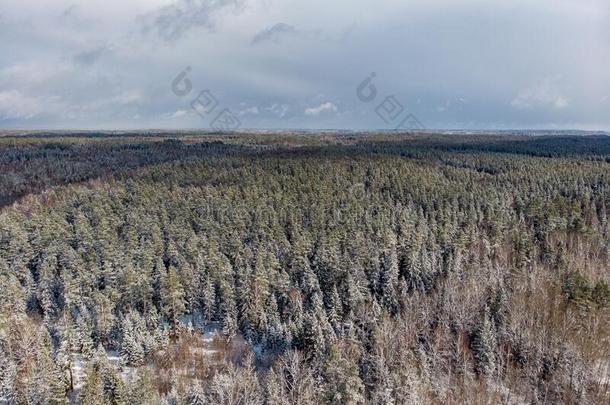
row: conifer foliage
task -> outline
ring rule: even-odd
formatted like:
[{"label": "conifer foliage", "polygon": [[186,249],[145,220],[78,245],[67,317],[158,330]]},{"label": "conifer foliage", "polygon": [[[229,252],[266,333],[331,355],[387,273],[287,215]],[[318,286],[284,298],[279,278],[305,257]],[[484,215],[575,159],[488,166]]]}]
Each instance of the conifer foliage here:
[{"label": "conifer foliage", "polygon": [[[486,403],[604,403],[610,402],[609,377],[610,233],[607,226],[610,203],[610,140],[603,137],[537,138],[502,136],[296,135],[184,136],[179,139],[99,138],[0,139],[0,192],[5,205],[0,211],[0,402],[20,404],[319,404]],[[93,165],[84,167],[81,159],[94,156]]]}]

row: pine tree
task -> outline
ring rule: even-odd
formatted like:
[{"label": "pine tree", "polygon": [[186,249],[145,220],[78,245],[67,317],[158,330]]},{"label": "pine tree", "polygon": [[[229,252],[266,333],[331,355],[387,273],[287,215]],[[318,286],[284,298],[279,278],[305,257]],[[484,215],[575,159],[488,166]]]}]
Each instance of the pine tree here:
[{"label": "pine tree", "polygon": [[95,320],[96,327],[101,342],[108,343],[111,331],[115,321],[113,313],[114,307],[112,300],[105,295],[99,292],[94,294],[94,298],[96,302],[96,308],[97,308]]},{"label": "pine tree", "polygon": [[19,395],[18,390],[16,385],[18,376],[18,371],[16,363],[6,356],[5,357],[5,352],[1,341],[0,343],[0,367],[0,397],[5,399],[8,404],[18,403]]},{"label": "pine tree", "polygon": [[282,405],[291,405],[285,389],[284,381],[281,375],[272,368],[265,376],[264,384],[266,404]]},{"label": "pine tree", "polygon": [[125,384],[123,380],[114,367],[109,362],[106,352],[103,347],[99,345],[93,360],[95,366],[98,370],[103,383],[104,394],[110,403],[118,405],[122,404],[127,405],[129,400]]},{"label": "pine tree", "polygon": [[135,379],[128,385],[129,401],[130,404],[150,404],[157,403],[158,399],[158,395],[155,386],[155,377],[152,373],[152,371],[145,367],[141,367],[137,369]]},{"label": "pine tree", "polygon": [[43,313],[47,321],[51,322],[53,318],[57,313],[57,308],[55,298],[57,295],[57,290],[55,280],[55,275],[58,264],[56,255],[46,255],[42,260],[39,266],[39,277],[38,292],[37,294],[42,307]]},{"label": "pine tree", "polygon": [[79,320],[77,327],[77,332],[78,340],[81,352],[85,358],[90,359],[93,355],[95,351],[95,345],[93,341],[92,335],[92,331],[88,321],[81,317]]},{"label": "pine tree", "polygon": [[99,370],[93,363],[87,371],[85,381],[79,395],[80,402],[84,404],[97,405],[106,405],[106,399],[104,393],[104,384]]},{"label": "pine tree", "polygon": [[8,329],[10,325],[15,319],[19,319],[25,317],[26,305],[25,306],[26,300],[25,292],[18,279],[15,275],[9,274],[8,265],[1,257],[0,260],[0,289],[3,293],[2,299],[0,301],[0,333]]},{"label": "pine tree", "polygon": [[174,334],[180,317],[184,312],[186,308],[184,296],[184,292],[176,267],[170,266],[166,275],[162,279],[162,297],[164,313],[171,325]]},{"label": "pine tree", "polygon": [[309,358],[314,359],[314,358],[318,359],[325,355],[327,342],[324,333],[323,328],[320,324],[318,317],[312,313],[308,313],[304,319],[303,328],[301,332],[301,338],[302,346]]},{"label": "pine tree", "polygon": [[371,389],[371,402],[375,404],[384,404],[391,405],[395,404],[395,399],[393,393],[393,386],[392,375],[384,358],[380,354],[375,354],[372,361],[374,373],[374,385]]},{"label": "pine tree", "polygon": [[346,319],[353,319],[354,315],[358,307],[364,302],[366,291],[359,283],[355,277],[348,273],[346,278],[345,285],[344,299],[342,300],[345,304]]},{"label": "pine tree", "polygon": [[382,267],[380,275],[380,284],[381,303],[390,313],[395,314],[398,310],[398,294],[397,290],[399,270],[395,238],[393,234],[388,233],[386,244],[386,248],[383,254],[382,263]]},{"label": "pine tree", "polygon": [[486,305],[482,314],[481,319],[472,339],[472,347],[477,364],[477,368],[479,372],[485,375],[489,375],[494,371],[496,359],[495,353],[496,347],[496,340],[495,329],[491,319],[489,307]]},{"label": "pine tree", "polygon": [[237,307],[236,309],[234,294],[232,286],[225,282],[222,282],[220,289],[220,303],[219,307],[220,311],[220,318],[222,325],[223,334],[229,339],[235,336],[238,330],[237,315]]},{"label": "pine tree", "polygon": [[[252,280],[251,269],[248,263],[243,263],[235,266],[235,300],[237,308],[237,316],[239,328],[247,339],[251,340],[254,338],[256,325],[256,316],[254,306],[254,301],[252,295]],[[238,263],[242,261],[241,257],[238,255],[237,260]]]},{"label": "pine tree", "polygon": [[287,338],[287,333],[285,325],[281,321],[278,311],[277,302],[273,294],[270,298],[266,316],[268,320],[267,329],[265,334],[266,346],[273,353],[283,353],[283,351],[287,349],[289,342]]},{"label": "pine tree", "polygon": [[137,324],[137,319],[134,323],[134,319],[137,313],[132,312],[123,320],[123,339],[121,347],[122,349],[122,359],[125,364],[135,366],[143,365],[145,354],[143,346],[143,339],[142,332],[143,332]]},{"label": "pine tree", "polygon": [[339,334],[340,328],[341,316],[343,311],[341,298],[340,297],[336,286],[333,286],[328,305],[327,311],[328,315],[328,319],[335,332]]},{"label": "pine tree", "polygon": [[207,274],[203,283],[203,289],[201,293],[201,301],[203,316],[206,323],[209,323],[213,318],[215,310],[216,293],[214,284],[211,279],[212,278]]},{"label": "pine tree", "polygon": [[270,293],[269,286],[269,274],[262,252],[258,252],[256,260],[256,263],[254,268],[250,287],[251,291],[251,301],[247,311],[250,322],[256,329],[257,333],[257,339],[259,333],[267,328],[267,321],[265,310]]},{"label": "pine tree", "polygon": [[68,386],[66,383],[62,370],[56,364],[48,375],[50,387],[49,398],[49,404],[56,405],[67,405],[68,403],[66,395]]},{"label": "pine tree", "polygon": [[189,391],[186,398],[186,405],[206,405],[209,403],[205,396],[204,392],[200,384],[195,383],[194,385],[190,387]]},{"label": "pine tree", "polygon": [[62,333],[60,344],[56,356],[56,362],[61,380],[68,391],[72,391],[74,388],[74,384],[72,372],[72,367],[73,359],[71,339],[69,335],[74,333],[70,330]]},{"label": "pine tree", "polygon": [[326,382],[325,393],[327,403],[341,405],[345,404],[349,405],[364,404],[364,386],[358,374],[358,368],[356,364],[352,364],[348,359],[342,358],[336,347],[333,346],[324,366],[324,381]]}]

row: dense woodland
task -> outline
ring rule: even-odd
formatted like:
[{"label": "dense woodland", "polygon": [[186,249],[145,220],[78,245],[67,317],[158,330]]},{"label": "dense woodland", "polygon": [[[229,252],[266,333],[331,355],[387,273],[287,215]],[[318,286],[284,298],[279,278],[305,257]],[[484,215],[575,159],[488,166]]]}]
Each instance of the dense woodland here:
[{"label": "dense woodland", "polygon": [[610,211],[610,137],[560,136],[323,135],[215,135],[201,136],[0,137],[0,402],[14,404],[397,404],[450,403],[601,404],[610,402]]}]

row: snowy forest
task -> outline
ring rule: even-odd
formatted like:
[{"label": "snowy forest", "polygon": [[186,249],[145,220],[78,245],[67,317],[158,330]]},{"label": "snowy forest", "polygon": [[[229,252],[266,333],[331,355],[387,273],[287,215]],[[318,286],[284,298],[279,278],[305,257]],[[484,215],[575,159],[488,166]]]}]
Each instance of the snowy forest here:
[{"label": "snowy forest", "polygon": [[610,402],[610,136],[443,135],[322,133],[250,134],[40,134],[0,136],[0,404],[224,404],[228,405],[387,404],[602,404]]}]

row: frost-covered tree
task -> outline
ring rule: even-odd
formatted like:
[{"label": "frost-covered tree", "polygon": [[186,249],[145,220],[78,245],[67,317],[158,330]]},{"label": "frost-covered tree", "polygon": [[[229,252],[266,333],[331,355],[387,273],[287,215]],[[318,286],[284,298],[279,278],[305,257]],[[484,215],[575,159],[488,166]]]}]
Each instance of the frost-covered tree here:
[{"label": "frost-covered tree", "polygon": [[207,396],[209,403],[214,403],[226,405],[237,404],[262,405],[264,402],[263,392],[252,364],[252,358],[246,357],[244,367],[238,368],[230,366],[226,373],[219,373],[214,376],[208,389]]},{"label": "frost-covered tree", "polygon": [[489,307],[486,305],[481,315],[479,323],[474,333],[472,340],[472,347],[477,364],[477,368],[483,375],[489,375],[494,371],[496,362],[496,337],[495,328],[491,318]]},{"label": "frost-covered tree", "polygon": [[145,357],[144,340],[145,342],[145,331],[142,327],[142,320],[138,313],[132,310],[125,318],[122,325],[123,334],[122,345],[121,344],[122,350],[121,354],[124,364],[135,366],[142,365]]},{"label": "frost-covered tree", "polygon": [[323,375],[326,382],[324,389],[327,404],[353,405],[365,403],[365,394],[364,385],[359,375],[358,366],[346,358],[342,357],[335,347],[333,347],[325,363]]},{"label": "frost-covered tree", "polygon": [[162,292],[161,298],[162,298],[164,314],[170,322],[175,333],[175,331],[179,318],[184,312],[186,308],[186,304],[183,287],[177,270],[174,266],[170,266],[166,274],[162,276],[161,283]]},{"label": "frost-covered tree", "polygon": [[203,389],[200,384],[195,384],[190,387],[186,396],[186,404],[191,405],[205,405],[209,403],[206,397]]},{"label": "frost-covered tree", "polygon": [[395,236],[392,234],[388,233],[386,245],[381,262],[382,266],[380,273],[380,280],[379,284],[381,300],[381,304],[389,311],[392,313],[396,313],[398,309],[398,291],[397,293],[399,271],[398,264],[398,259],[396,247]]},{"label": "frost-covered tree", "polygon": [[104,383],[99,368],[92,364],[86,372],[86,378],[79,394],[79,399],[81,403],[95,405],[106,405],[106,399],[104,393]]}]

